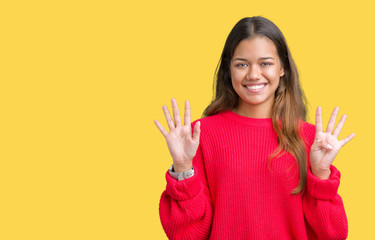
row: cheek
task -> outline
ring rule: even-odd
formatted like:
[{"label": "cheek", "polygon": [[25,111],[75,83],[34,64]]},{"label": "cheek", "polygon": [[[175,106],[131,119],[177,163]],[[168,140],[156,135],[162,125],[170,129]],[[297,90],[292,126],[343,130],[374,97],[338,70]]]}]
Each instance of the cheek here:
[{"label": "cheek", "polygon": [[270,69],[268,70],[263,72],[263,75],[270,80],[277,81],[275,80],[279,80],[280,76],[280,72],[276,69]]},{"label": "cheek", "polygon": [[237,82],[242,82],[242,81],[244,78],[246,74],[244,72],[238,71],[232,71],[230,77],[231,75],[232,82],[233,84]]}]

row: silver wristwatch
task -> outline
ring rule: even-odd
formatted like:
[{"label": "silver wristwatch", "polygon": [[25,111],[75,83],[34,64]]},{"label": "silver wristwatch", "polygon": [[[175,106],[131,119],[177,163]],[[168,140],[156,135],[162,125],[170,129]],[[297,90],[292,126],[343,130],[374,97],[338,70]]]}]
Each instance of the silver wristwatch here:
[{"label": "silver wristwatch", "polygon": [[184,172],[178,173],[174,172],[173,164],[172,164],[169,170],[169,174],[174,178],[180,181],[191,177],[194,175],[194,167],[193,167],[189,170]]}]

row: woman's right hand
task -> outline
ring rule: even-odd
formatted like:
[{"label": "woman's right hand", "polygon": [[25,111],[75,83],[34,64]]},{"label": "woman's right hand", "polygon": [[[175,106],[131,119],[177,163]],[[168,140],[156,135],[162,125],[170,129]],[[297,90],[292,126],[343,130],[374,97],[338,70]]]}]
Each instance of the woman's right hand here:
[{"label": "woman's right hand", "polygon": [[188,101],[185,102],[185,106],[184,125],[182,125],[176,100],[172,99],[171,101],[172,105],[174,121],[172,119],[166,105],[163,105],[163,110],[170,132],[164,129],[164,127],[156,120],[154,120],[155,125],[156,125],[165,138],[168,146],[169,151],[172,157],[174,164],[174,172],[182,172],[187,171],[192,168],[192,161],[197,151],[199,143],[200,131],[200,124],[199,120],[194,127],[194,132],[192,135],[191,122],[190,109],[190,105]]}]

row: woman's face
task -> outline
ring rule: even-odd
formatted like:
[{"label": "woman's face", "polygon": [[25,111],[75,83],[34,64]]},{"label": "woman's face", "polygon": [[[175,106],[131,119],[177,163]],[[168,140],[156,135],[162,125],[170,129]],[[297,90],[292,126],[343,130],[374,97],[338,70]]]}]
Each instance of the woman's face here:
[{"label": "woman's face", "polygon": [[271,117],[272,108],[274,101],[275,91],[279,84],[280,77],[284,75],[284,70],[281,64],[278,56],[276,47],[272,41],[265,37],[258,37],[258,36],[251,39],[245,39],[240,42],[235,49],[233,57],[231,61],[230,70],[230,74],[233,87],[239,97],[239,103],[237,108],[237,112],[242,115],[256,117],[260,118]]}]

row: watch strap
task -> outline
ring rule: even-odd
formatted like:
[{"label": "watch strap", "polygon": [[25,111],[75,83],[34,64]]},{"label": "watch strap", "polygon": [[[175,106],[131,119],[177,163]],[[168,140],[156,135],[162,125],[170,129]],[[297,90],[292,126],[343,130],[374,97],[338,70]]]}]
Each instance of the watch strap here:
[{"label": "watch strap", "polygon": [[184,172],[178,173],[174,172],[173,164],[172,164],[169,170],[169,174],[174,178],[180,181],[191,177],[194,175],[194,167],[193,167],[189,170]]}]

